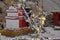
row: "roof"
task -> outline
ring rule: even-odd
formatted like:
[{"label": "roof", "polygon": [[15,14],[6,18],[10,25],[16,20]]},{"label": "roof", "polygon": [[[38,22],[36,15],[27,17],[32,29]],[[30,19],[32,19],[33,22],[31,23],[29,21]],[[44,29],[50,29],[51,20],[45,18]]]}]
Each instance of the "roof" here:
[{"label": "roof", "polygon": [[51,12],[60,12],[60,10],[54,10]]}]

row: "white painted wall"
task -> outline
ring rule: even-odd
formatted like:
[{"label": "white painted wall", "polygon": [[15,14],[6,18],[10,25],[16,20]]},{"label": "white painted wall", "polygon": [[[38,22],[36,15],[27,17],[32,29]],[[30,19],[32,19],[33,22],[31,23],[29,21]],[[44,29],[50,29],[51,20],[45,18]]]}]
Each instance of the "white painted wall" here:
[{"label": "white painted wall", "polygon": [[10,28],[14,29],[18,29],[19,27],[19,20],[12,20],[6,19],[6,28],[8,29],[12,29]]},{"label": "white painted wall", "polygon": [[18,13],[7,13],[7,16],[18,16]]}]

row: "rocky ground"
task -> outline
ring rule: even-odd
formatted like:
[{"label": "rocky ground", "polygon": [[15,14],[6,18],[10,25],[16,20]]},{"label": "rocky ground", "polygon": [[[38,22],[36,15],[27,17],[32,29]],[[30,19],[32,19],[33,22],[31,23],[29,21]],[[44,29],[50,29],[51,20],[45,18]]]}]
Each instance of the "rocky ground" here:
[{"label": "rocky ground", "polygon": [[[46,32],[42,34],[43,33],[39,33],[40,36],[39,37],[35,35],[37,34],[32,34],[24,35],[20,36],[22,35],[14,37],[8,37],[0,35],[0,39],[5,40],[14,40],[12,39],[17,40],[21,39],[20,40],[24,39],[25,40],[25,39],[28,40],[41,40],[42,37],[44,39],[42,40],[51,40],[56,39],[60,39],[60,30],[54,30],[54,29],[50,27],[46,27],[45,30],[46,28]],[[47,39],[47,38],[48,38],[49,39]]]}]

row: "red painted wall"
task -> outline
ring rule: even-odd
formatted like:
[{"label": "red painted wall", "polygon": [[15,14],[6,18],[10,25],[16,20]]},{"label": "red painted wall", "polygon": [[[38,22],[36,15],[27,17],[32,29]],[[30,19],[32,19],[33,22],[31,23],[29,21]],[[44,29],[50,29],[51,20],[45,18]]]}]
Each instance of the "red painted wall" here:
[{"label": "red painted wall", "polygon": [[54,22],[54,25],[59,26],[60,26],[60,21],[59,20],[60,16],[59,18],[60,12],[53,12],[53,16],[54,20],[53,18]]},{"label": "red painted wall", "polygon": [[20,28],[27,27],[27,23],[24,18],[23,13],[24,12],[20,12],[18,13],[19,19],[19,26]]},{"label": "red painted wall", "polygon": [[19,27],[22,28],[27,26],[27,22],[25,21],[24,17],[20,17],[19,20]]}]

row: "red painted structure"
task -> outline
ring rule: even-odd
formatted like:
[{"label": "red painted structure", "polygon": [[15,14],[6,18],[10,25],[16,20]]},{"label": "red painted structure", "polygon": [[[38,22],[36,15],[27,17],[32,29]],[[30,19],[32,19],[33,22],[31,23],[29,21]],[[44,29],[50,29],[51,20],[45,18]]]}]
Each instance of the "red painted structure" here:
[{"label": "red painted structure", "polygon": [[22,10],[19,10],[18,14],[19,18],[19,26],[20,28],[27,27],[27,23],[24,18],[24,16]]},{"label": "red painted structure", "polygon": [[54,22],[53,20],[54,24],[54,25],[59,26],[60,26],[60,12],[53,12],[53,18]]}]

